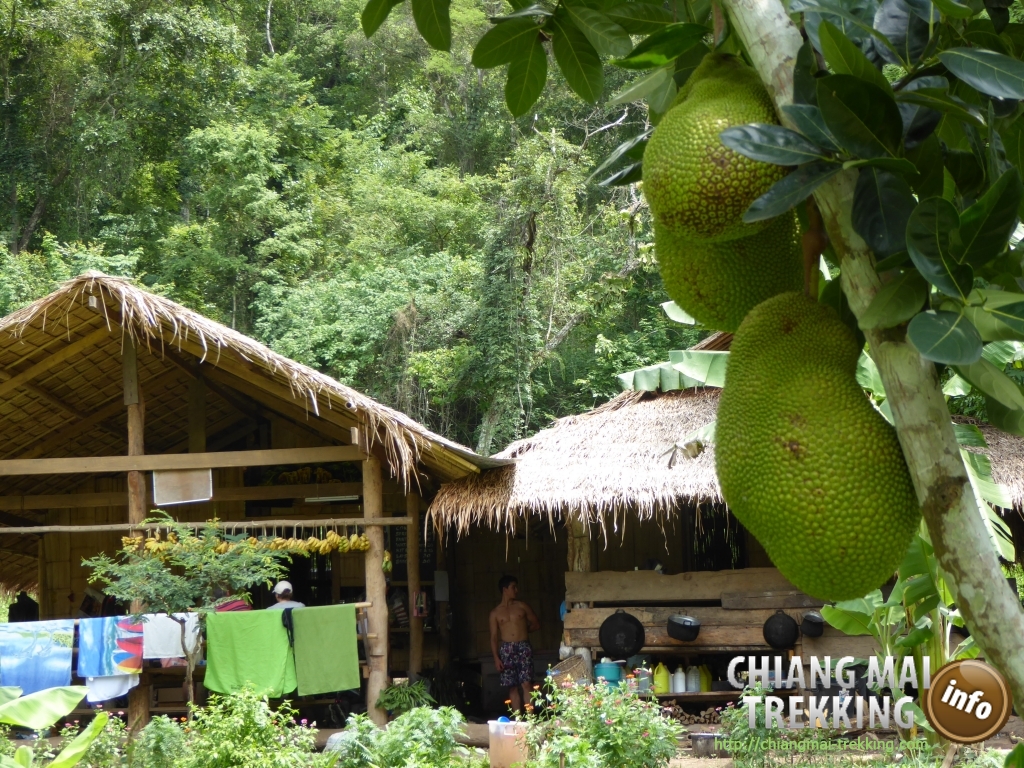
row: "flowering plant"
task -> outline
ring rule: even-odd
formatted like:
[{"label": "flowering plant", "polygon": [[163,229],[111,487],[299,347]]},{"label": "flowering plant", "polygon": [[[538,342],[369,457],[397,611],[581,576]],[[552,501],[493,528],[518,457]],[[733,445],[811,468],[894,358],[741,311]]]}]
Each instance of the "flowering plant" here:
[{"label": "flowering plant", "polygon": [[526,716],[527,728],[526,739],[531,751],[530,768],[545,768],[559,764],[559,759],[564,753],[566,766],[585,768],[596,766],[611,768],[665,768],[676,753],[682,727],[663,715],[657,702],[642,699],[624,686],[610,688],[605,685],[578,684],[568,680],[556,684],[549,680],[544,689],[537,689],[533,696],[533,712]]}]

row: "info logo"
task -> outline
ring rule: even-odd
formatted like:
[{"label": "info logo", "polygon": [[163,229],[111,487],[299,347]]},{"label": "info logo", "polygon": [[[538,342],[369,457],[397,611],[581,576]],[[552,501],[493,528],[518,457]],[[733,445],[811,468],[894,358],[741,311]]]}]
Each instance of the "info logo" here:
[{"label": "info logo", "polygon": [[929,721],[940,734],[952,741],[963,744],[975,743],[992,737],[1005,725],[1011,712],[1012,704],[1009,688],[1000,673],[986,663],[976,660],[965,660],[950,663],[942,667],[932,679],[927,694],[925,712]]}]

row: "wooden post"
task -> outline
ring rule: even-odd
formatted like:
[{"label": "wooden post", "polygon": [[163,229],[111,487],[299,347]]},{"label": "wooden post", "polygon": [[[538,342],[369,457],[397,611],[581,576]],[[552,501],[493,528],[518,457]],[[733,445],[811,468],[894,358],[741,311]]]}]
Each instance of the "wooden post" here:
[{"label": "wooden post", "polygon": [[[443,670],[448,666],[450,659],[450,635],[448,624],[449,601],[436,601],[436,611],[437,629],[439,638],[438,659],[438,669]],[[436,567],[438,571],[447,572],[447,559],[445,541],[445,530],[436,528],[435,532],[436,548]],[[448,581],[449,595],[452,586],[450,576]]]},{"label": "wooden post", "polygon": [[591,558],[591,544],[589,534],[589,525],[575,517],[570,516],[565,527],[568,537],[568,552],[567,563],[569,572],[588,572],[592,571]]},{"label": "wooden post", "polygon": [[206,428],[206,388],[201,376],[189,380],[188,405],[188,436],[190,453],[205,453],[207,449]]},{"label": "wooden post", "polygon": [[[129,456],[144,455],[144,400],[139,385],[136,344],[133,339],[127,338],[124,344],[122,363],[124,402],[127,410],[128,452]],[[140,684],[131,690],[129,697],[129,727],[132,732],[140,731],[149,722],[150,687],[147,675],[143,674]],[[146,517],[146,495],[143,472],[130,470],[127,475],[128,509],[128,523],[141,523]],[[132,602],[131,612],[141,612],[144,608],[137,602]]]},{"label": "wooden post", "polygon": [[406,494],[406,514],[411,520],[407,529],[406,555],[410,621],[409,660],[408,675],[411,682],[417,679],[422,670],[423,656],[423,618],[415,615],[416,602],[421,590],[420,557],[420,528],[419,524],[420,508],[420,497],[418,493],[413,492]]},{"label": "wooden post", "polygon": [[[365,555],[366,600],[372,604],[367,610],[368,624],[368,635],[376,635],[372,639],[368,637],[366,643],[369,671],[367,690],[367,711],[372,721],[380,727],[386,726],[387,712],[375,706],[378,697],[387,684],[388,662],[387,656],[388,640],[388,613],[386,601],[386,581],[382,566],[384,549],[383,528],[378,525],[367,525],[366,532],[370,545]],[[383,489],[380,459],[371,455],[362,464],[364,520],[383,517]]]}]

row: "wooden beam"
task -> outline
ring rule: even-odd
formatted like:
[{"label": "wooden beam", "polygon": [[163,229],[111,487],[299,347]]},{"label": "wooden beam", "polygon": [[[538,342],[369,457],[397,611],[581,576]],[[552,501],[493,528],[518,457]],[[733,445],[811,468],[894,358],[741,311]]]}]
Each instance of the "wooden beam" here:
[{"label": "wooden beam", "polygon": [[110,332],[104,327],[92,332],[80,339],[55,352],[43,360],[33,365],[0,384],[0,397],[26,384],[52,368],[106,338],[110,338]]},{"label": "wooden beam", "polygon": [[410,633],[408,675],[411,681],[415,681],[422,670],[423,654],[423,618],[416,615],[416,602],[421,589],[420,558],[420,497],[418,493],[413,492],[406,494],[406,515],[410,520],[406,537],[406,559],[409,603]]},{"label": "wooden beam", "polygon": [[626,604],[640,600],[683,603],[687,601],[720,600],[725,593],[761,590],[796,590],[775,568],[748,568],[737,570],[690,572],[668,576],[655,571],[628,571],[624,572],[602,571],[587,573],[569,572],[565,573],[567,603],[584,602],[605,602]]},{"label": "wooden beam", "polygon": [[[381,532],[383,526],[408,526],[409,517],[376,518],[370,519],[363,517],[297,519],[280,519],[267,517],[240,521],[177,522],[174,524],[200,530],[208,525],[228,531],[265,529],[316,528],[340,526],[364,526],[369,537],[374,530]],[[43,525],[23,527],[0,528],[0,534],[33,534],[110,532],[140,530],[163,530],[169,527],[167,523],[115,523],[92,525]]]},{"label": "wooden beam", "polygon": [[[200,503],[286,499],[300,499],[329,496],[362,495],[362,483],[328,483],[316,484],[238,487],[215,488],[213,497],[207,502],[191,502]],[[127,506],[128,499],[126,490],[105,492],[16,496],[0,496],[0,510],[24,510],[105,507]],[[27,526],[35,524],[31,519],[0,512],[0,524]],[[152,500],[147,498],[147,506],[152,505]],[[4,529],[0,528],[1,535]]]},{"label": "wooden beam", "polygon": [[188,400],[188,453],[203,453],[207,451],[206,419],[206,388],[202,378],[193,378],[189,381]]},{"label": "wooden beam", "polygon": [[355,446],[327,446],[322,447],[219,452],[192,454],[159,454],[91,457],[18,459],[0,461],[0,476],[99,473],[219,468],[295,464],[362,461],[365,455]]},{"label": "wooden beam", "polygon": [[[388,664],[388,613],[386,601],[387,583],[382,569],[384,546],[382,527],[374,527],[367,530],[370,547],[365,554],[365,571],[366,599],[374,605],[367,610],[368,624],[367,633],[375,633],[379,637],[366,643],[366,653],[369,669],[366,707],[371,720],[381,729],[387,724],[387,712],[376,706],[377,699],[387,684]],[[380,459],[369,455],[363,463],[364,518],[368,520],[383,517],[383,485]]]}]

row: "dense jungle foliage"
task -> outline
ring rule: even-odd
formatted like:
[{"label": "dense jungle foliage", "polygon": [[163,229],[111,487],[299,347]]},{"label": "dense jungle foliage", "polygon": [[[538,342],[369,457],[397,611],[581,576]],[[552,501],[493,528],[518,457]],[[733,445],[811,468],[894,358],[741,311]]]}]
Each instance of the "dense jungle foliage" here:
[{"label": "dense jungle foliage", "polygon": [[589,177],[597,163],[631,131],[644,131],[647,115],[641,107],[594,108],[581,103],[557,76],[530,114],[514,121],[503,104],[504,73],[471,66],[471,45],[501,6],[500,1],[456,0],[452,8],[455,45],[450,53],[429,50],[402,7],[370,41],[358,26],[362,3],[355,0],[196,0],[3,0],[0,4],[2,102],[0,106],[0,312],[7,313],[87,268],[129,277],[403,410],[431,427],[487,454],[554,417],[585,409],[618,391],[614,373],[654,362],[699,337],[665,318],[645,205],[634,186],[606,190]]}]

